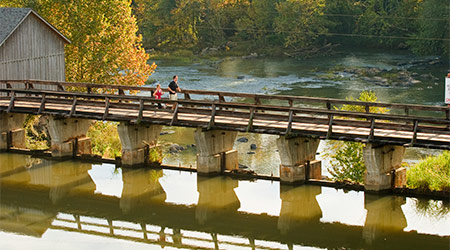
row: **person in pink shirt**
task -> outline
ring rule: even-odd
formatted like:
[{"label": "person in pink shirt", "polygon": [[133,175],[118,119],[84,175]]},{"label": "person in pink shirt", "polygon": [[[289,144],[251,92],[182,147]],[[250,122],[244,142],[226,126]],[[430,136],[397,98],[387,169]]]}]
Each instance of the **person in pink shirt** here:
[{"label": "person in pink shirt", "polygon": [[[160,84],[157,84],[155,92],[154,91],[153,96],[156,98],[154,99],[160,100],[162,95],[165,93],[161,90],[161,88]],[[162,108],[162,104],[160,103],[158,103],[158,108],[160,109]]]}]

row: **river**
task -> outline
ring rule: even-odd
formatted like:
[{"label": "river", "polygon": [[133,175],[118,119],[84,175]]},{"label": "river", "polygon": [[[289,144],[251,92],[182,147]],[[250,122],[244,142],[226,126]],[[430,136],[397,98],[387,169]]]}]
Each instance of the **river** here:
[{"label": "river", "polygon": [[[159,82],[164,89],[175,74],[179,76],[179,84],[182,89],[193,89],[266,94],[275,94],[345,99],[349,97],[358,98],[360,92],[366,90],[375,92],[380,102],[424,104],[422,105],[443,105],[445,78],[448,69],[445,60],[439,64],[417,63],[433,59],[429,57],[417,57],[403,51],[358,51],[344,50],[342,53],[329,57],[302,60],[290,58],[276,58],[260,57],[245,59],[241,57],[227,57],[214,60],[174,61],[155,61],[158,66],[156,72],[149,78],[154,82],[152,86]],[[247,143],[236,142],[235,147],[239,152],[239,160],[241,165],[246,167],[258,174],[278,176],[280,161],[275,142],[277,136],[269,135],[247,134],[242,133],[237,136],[250,139]],[[193,129],[179,128],[163,128],[168,134],[160,136],[160,143],[167,145],[164,164],[176,165],[195,166],[195,149],[189,146],[196,143],[193,138]],[[382,76],[397,75],[402,71],[419,80],[413,84],[402,84],[406,80],[400,80],[398,84],[389,85],[370,82],[365,75],[354,74],[355,69],[364,69],[363,74],[367,73],[367,69],[374,68],[383,71]],[[405,163],[414,164],[424,157],[441,153],[439,150],[408,148],[405,157]],[[326,141],[322,141],[319,146],[317,158],[322,160],[323,176],[329,176],[327,169],[331,166],[328,155],[330,148]],[[173,143],[183,146],[186,150],[175,152],[169,152],[168,146]],[[250,150],[250,144],[256,144],[257,150]]]},{"label": "river", "polygon": [[449,203],[438,200],[412,198],[386,195],[381,196],[317,186],[280,186],[279,182],[238,180],[227,177],[199,177],[195,173],[171,170],[137,169],[117,169],[111,164],[93,164],[74,161],[51,161],[23,155],[0,153],[0,249],[97,249],[269,249],[439,249],[448,250],[450,245],[450,222]]}]

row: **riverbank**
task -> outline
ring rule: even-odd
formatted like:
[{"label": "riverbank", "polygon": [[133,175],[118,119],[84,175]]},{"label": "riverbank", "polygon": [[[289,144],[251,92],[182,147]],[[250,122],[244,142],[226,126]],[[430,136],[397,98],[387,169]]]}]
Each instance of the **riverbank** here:
[{"label": "riverbank", "polygon": [[[29,155],[33,157],[59,161],[73,160],[93,164],[99,164],[103,163],[114,164],[117,168],[121,168],[120,157],[112,158],[105,158],[98,155],[85,155],[63,158],[53,158],[50,151],[42,150],[38,150],[18,149],[14,148],[2,153],[11,153]],[[422,189],[400,188],[395,188],[390,190],[386,190],[381,192],[376,192],[377,194],[386,195],[390,194],[407,197],[436,199],[446,201],[447,201],[450,196],[450,192],[448,190],[444,191],[438,191]],[[331,187],[336,189],[359,191],[365,191],[363,185],[346,182],[335,182],[324,179],[309,179],[304,184],[321,186],[326,187]],[[224,171],[221,175],[232,177],[230,178],[241,180],[266,180],[279,182],[281,178],[274,176],[254,174],[254,172],[242,170]],[[196,173],[197,171],[195,167],[191,165],[189,166],[163,164],[159,166],[142,165],[133,169],[143,168],[144,169],[168,169]],[[289,186],[295,186],[299,184],[283,184]]]}]

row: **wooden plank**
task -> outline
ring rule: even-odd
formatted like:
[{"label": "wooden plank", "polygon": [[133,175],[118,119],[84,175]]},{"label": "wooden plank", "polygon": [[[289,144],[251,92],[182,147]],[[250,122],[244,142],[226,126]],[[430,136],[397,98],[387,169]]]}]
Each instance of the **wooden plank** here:
[{"label": "wooden plank", "polygon": [[6,112],[9,113],[10,113],[14,106],[14,102],[16,97],[15,94],[15,93],[13,90],[11,93],[11,96],[8,108]]},{"label": "wooden plank", "polygon": [[221,94],[223,93],[219,93],[218,95],[218,99],[220,103],[226,102],[225,101],[225,99],[223,95]]},{"label": "wooden plank", "polygon": [[45,109],[46,96],[44,93],[41,100],[41,103],[39,107],[39,109],[37,113],[37,115],[41,115],[42,113]]},{"label": "wooden plank", "polygon": [[212,106],[211,117],[209,122],[208,125],[207,129],[209,130],[213,128],[215,124],[216,109],[216,105],[214,103]]},{"label": "wooden plank", "polygon": [[294,112],[295,111],[291,110],[289,112],[289,118],[287,127],[285,133],[287,135],[291,134],[292,127],[292,123],[294,114]]},{"label": "wooden plank", "polygon": [[170,126],[173,126],[174,123],[178,121],[178,112],[179,104],[177,101],[175,108],[172,119],[170,123]]},{"label": "wooden plank", "polygon": [[330,139],[331,136],[333,131],[332,132],[333,119],[333,115],[330,115],[329,118],[328,129],[326,137],[326,139]]},{"label": "wooden plank", "polygon": [[106,120],[108,116],[109,112],[110,102],[110,100],[107,96],[105,99],[105,108],[104,113],[102,119],[102,120]]},{"label": "wooden plank", "polygon": [[374,137],[375,129],[375,119],[372,119],[371,122],[370,133],[368,138],[368,142],[369,142],[373,141]]},{"label": "wooden plank", "polygon": [[419,120],[418,122],[417,119],[414,123],[413,138],[412,136],[411,143],[410,142],[411,146],[415,146],[413,145],[415,144],[417,139],[417,133]]},{"label": "wooden plank", "polygon": [[137,119],[137,123],[139,124],[142,120],[143,113],[144,107],[144,101],[142,98],[140,101],[139,107],[139,111]]},{"label": "wooden plank", "polygon": [[249,132],[253,130],[253,123],[255,112],[255,108],[251,108],[250,110],[250,114],[247,127],[246,132]]},{"label": "wooden plank", "polygon": [[68,116],[69,118],[73,116],[74,115],[76,111],[77,98],[78,97],[74,96],[72,106],[70,112]]}]

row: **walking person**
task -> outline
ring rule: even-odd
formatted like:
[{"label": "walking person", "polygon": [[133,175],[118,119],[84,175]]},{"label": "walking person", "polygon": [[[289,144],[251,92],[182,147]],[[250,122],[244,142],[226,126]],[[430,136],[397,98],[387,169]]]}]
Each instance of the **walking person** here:
[{"label": "walking person", "polygon": [[[161,97],[164,93],[161,88],[161,85],[159,84],[157,84],[155,92],[153,94],[154,98],[158,100],[161,100]],[[158,105],[158,109],[162,109],[162,105],[159,101],[157,104]]]},{"label": "walking person", "polygon": [[[177,92],[181,92],[181,90],[178,85],[178,76],[176,75],[174,76],[173,77],[173,81],[171,81],[168,87],[169,95],[169,99],[172,100],[177,100]],[[175,105],[173,105],[172,108],[173,110],[175,107]]]}]

